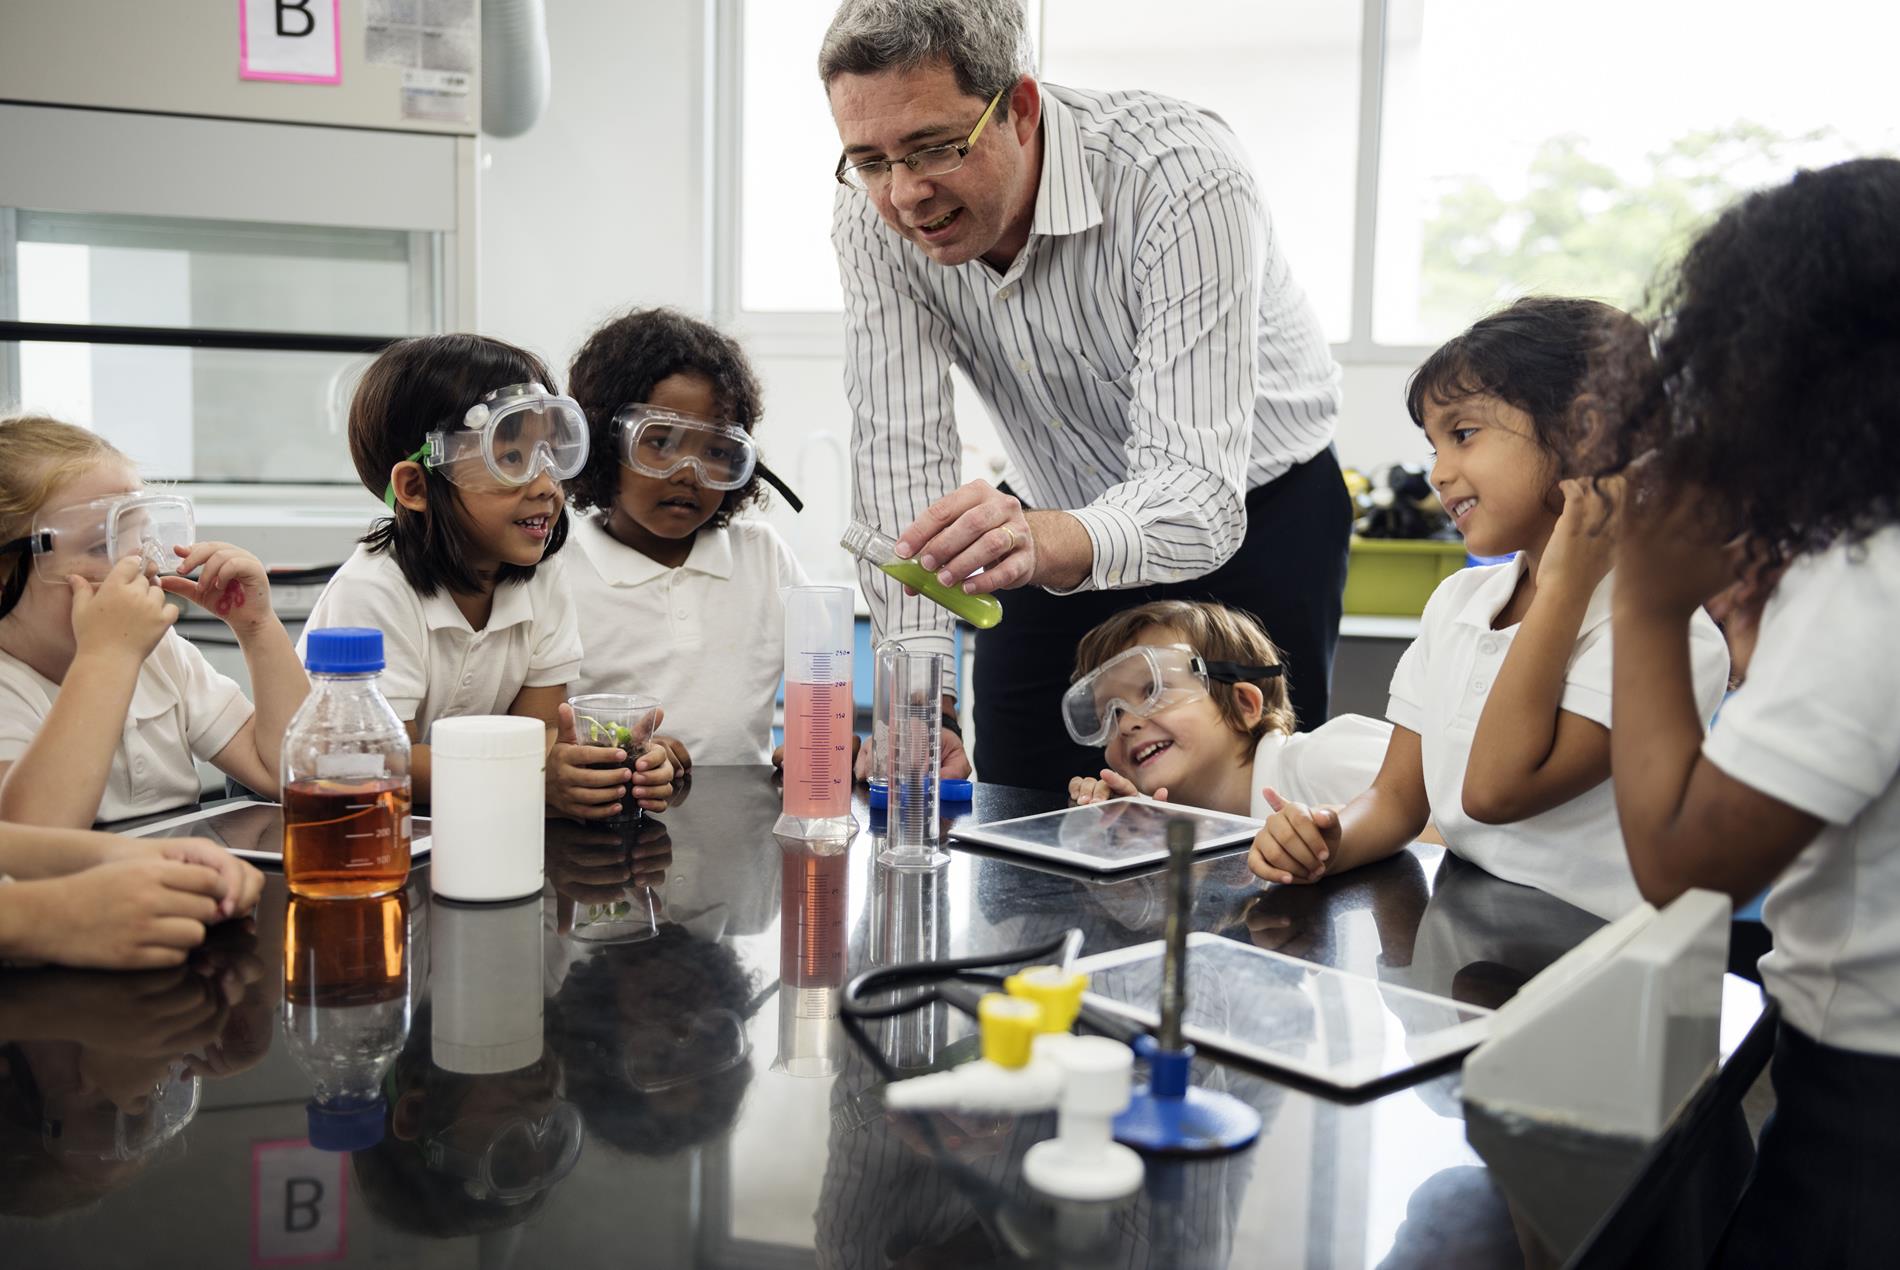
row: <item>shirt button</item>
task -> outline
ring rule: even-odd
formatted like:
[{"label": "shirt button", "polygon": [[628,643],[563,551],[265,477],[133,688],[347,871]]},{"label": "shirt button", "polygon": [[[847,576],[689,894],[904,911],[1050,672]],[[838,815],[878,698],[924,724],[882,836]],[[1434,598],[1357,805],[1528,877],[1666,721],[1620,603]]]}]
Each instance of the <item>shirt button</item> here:
[{"label": "shirt button", "polygon": [[996,299],[1000,301],[1006,301],[1012,299],[1015,293],[1015,289],[1014,285],[1009,285],[1001,288],[996,292]]},{"label": "shirt button", "polygon": [[1051,419],[1048,426],[1053,430],[1061,430],[1063,426],[1062,420],[1057,419]]},{"label": "shirt button", "polygon": [[1016,363],[1016,367],[1020,373],[1027,375],[1030,370],[1030,362],[1026,359],[1018,359]]},{"label": "shirt button", "polygon": [[689,615],[688,610],[684,608],[676,609],[676,617],[680,619],[686,619]]},{"label": "shirt button", "polygon": [[462,680],[463,686],[468,686],[472,684],[473,680],[473,675],[471,673],[465,675]]},{"label": "shirt button", "polygon": [[1488,680],[1479,677],[1472,682],[1472,689],[1475,694],[1482,695],[1486,693],[1490,685]]},{"label": "shirt button", "polygon": [[1480,645],[1480,652],[1486,655],[1491,655],[1496,653],[1500,646],[1500,642],[1494,638],[1485,638]]},{"label": "shirt button", "polygon": [[145,772],[147,768],[147,763],[143,756],[134,760],[132,767],[134,774],[142,776]]}]

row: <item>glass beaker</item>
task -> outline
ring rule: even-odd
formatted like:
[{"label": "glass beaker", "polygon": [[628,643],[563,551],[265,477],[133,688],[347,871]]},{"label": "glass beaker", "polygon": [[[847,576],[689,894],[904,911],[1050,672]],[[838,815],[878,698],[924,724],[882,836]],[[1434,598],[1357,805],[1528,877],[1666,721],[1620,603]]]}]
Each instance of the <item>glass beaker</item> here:
[{"label": "glass beaker", "polygon": [[942,696],[946,658],[940,654],[909,651],[889,642],[878,650],[878,698],[874,709],[885,718],[885,743],[880,774],[887,787],[888,844],[878,859],[895,867],[935,867],[949,861],[940,843],[940,787]]},{"label": "glass beaker", "polygon": [[774,829],[779,835],[808,841],[850,839],[858,828],[850,812],[853,775],[851,745],[855,710],[852,677],[854,619],[851,590],[844,587],[791,587],[786,597],[783,812]]}]

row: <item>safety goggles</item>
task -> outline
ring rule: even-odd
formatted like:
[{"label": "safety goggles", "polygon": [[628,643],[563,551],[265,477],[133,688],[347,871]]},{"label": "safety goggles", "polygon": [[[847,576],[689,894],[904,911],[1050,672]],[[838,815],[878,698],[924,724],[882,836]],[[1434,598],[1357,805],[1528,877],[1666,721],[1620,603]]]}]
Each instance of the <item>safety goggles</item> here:
[{"label": "safety goggles", "polygon": [[1074,741],[1088,747],[1103,745],[1114,732],[1117,711],[1144,718],[1207,694],[1210,680],[1233,684],[1281,676],[1284,667],[1207,661],[1186,646],[1136,645],[1113,657],[1071,685],[1062,698],[1063,722]]},{"label": "safety goggles", "polygon": [[124,1162],[147,1156],[177,1136],[193,1120],[201,1103],[202,1083],[199,1077],[187,1073],[182,1061],[173,1060],[166,1075],[136,1112],[115,1108],[109,1132],[101,1115],[67,1118],[42,1114],[42,1140],[48,1152],[66,1158]]},{"label": "safety goggles", "polygon": [[655,1093],[684,1085],[736,1068],[750,1057],[750,1045],[741,1016],[731,1009],[710,1009],[691,1015],[676,1023],[654,1022],[635,1029],[625,1052],[624,1068],[629,1084],[641,1093]]},{"label": "safety goggles", "polygon": [[[572,398],[550,393],[539,383],[526,383],[494,390],[466,412],[460,429],[432,431],[405,461],[416,461],[467,488],[517,488],[531,483],[544,472],[562,482],[580,473],[589,455],[589,429],[584,412]],[[393,478],[386,490],[383,501],[393,509],[396,500]]]},{"label": "safety goggles", "polygon": [[460,1179],[466,1193],[478,1200],[515,1204],[524,1202],[556,1185],[574,1168],[582,1148],[582,1117],[572,1103],[560,1102],[540,1118],[512,1117],[496,1128],[480,1152],[464,1150],[435,1137],[423,1146],[427,1168]]},{"label": "safety goggles", "polygon": [[175,574],[181,558],[174,548],[196,542],[195,515],[191,499],[180,495],[135,493],[100,499],[43,512],[35,519],[30,534],[6,544],[5,551],[25,551],[32,560],[35,571],[46,581],[59,581],[75,573],[94,582],[101,581],[117,562],[129,556],[141,558],[149,575]]},{"label": "safety goggles", "polygon": [[751,480],[758,462],[757,448],[748,432],[739,424],[705,420],[643,403],[623,406],[612,422],[621,464],[648,477],[667,478],[686,468],[691,470],[697,483],[706,488],[721,490],[739,489]]}]

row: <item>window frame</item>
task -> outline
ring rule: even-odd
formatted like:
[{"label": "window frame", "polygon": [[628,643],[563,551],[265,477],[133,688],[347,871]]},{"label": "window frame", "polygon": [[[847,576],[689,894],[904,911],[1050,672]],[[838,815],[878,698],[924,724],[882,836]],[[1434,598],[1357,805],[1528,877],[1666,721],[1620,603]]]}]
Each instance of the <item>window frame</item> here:
[{"label": "window frame", "polygon": [[[742,309],[740,302],[743,263],[738,210],[744,195],[742,130],[745,0],[706,0],[706,113],[710,123],[707,204],[712,210],[712,236],[706,286],[715,319],[740,333],[758,353],[799,359],[843,356],[843,327],[837,310],[767,311]],[[1432,345],[1378,344],[1372,332],[1384,89],[1387,0],[1361,0],[1362,22],[1349,337],[1330,346],[1334,359],[1343,364],[1365,366],[1413,366],[1430,353]]]}]

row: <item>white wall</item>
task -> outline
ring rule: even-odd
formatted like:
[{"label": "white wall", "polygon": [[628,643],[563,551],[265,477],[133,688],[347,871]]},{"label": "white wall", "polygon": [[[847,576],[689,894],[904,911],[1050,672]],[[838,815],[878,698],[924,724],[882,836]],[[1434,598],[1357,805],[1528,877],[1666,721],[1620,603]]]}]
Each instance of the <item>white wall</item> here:
[{"label": "white wall", "polygon": [[540,121],[520,139],[481,138],[479,261],[481,330],[523,345],[550,359],[564,384],[566,363],[588,332],[613,311],[634,305],[669,304],[701,311],[705,306],[703,265],[709,245],[702,191],[701,90],[701,7],[690,0],[635,4],[622,0],[560,0],[546,6],[553,77],[549,106]]}]

